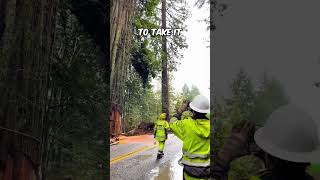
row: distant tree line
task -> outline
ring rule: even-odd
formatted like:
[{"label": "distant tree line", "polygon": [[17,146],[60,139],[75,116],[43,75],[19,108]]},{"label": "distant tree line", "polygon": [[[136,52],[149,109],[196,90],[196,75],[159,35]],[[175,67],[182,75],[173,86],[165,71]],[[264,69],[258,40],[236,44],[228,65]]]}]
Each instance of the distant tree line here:
[{"label": "distant tree line", "polygon": [[[231,91],[231,96],[227,98],[223,98],[222,102],[217,103],[215,110],[218,122],[213,125],[218,126],[217,132],[215,132],[211,138],[214,153],[218,152],[222,145],[224,144],[225,140],[230,134],[232,127],[248,121],[253,122],[257,127],[261,127],[271,113],[279,107],[288,104],[290,100],[287,95],[280,82],[276,79],[265,72],[261,74],[260,82],[256,85],[254,85],[247,74],[244,69],[240,69],[236,76],[232,81],[228,89]],[[262,162],[254,156],[245,156],[236,160],[231,163],[231,168],[229,172],[228,179],[235,180],[247,179],[251,176],[257,174],[262,167]]]}]

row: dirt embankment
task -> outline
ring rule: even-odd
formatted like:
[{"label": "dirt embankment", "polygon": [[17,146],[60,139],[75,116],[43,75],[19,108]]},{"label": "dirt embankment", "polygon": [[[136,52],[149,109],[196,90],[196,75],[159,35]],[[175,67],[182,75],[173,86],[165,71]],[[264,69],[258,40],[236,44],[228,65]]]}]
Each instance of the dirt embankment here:
[{"label": "dirt embankment", "polygon": [[138,126],[138,127],[128,132],[126,135],[129,136],[141,135],[148,134],[153,134],[154,127],[154,123],[146,122],[141,122]]},{"label": "dirt embankment", "polygon": [[120,139],[118,138],[124,135],[124,137],[127,136],[137,136],[144,135],[153,134],[154,127],[154,123],[141,122],[138,126],[138,127],[128,132],[128,133],[117,136],[110,138],[110,145],[113,145],[118,144]]}]

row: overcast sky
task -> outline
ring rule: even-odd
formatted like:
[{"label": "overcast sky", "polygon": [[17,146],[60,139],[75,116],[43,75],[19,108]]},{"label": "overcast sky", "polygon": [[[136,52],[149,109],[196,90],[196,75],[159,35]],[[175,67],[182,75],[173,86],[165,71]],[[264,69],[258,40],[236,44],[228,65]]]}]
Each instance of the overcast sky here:
[{"label": "overcast sky", "polygon": [[229,0],[230,9],[224,17],[220,18],[217,24],[218,28],[215,35],[216,46],[214,51],[213,60],[213,69],[214,79],[218,95],[228,96],[228,84],[238,71],[240,67],[243,67],[255,82],[264,70],[270,73],[283,83],[285,89],[293,102],[307,111],[320,123],[320,88],[316,88],[312,85],[316,80],[320,80],[320,65],[319,61],[320,53],[320,25],[319,21],[320,13],[319,9],[320,5],[320,1],[316,0],[270,0],[266,1],[258,0]]},{"label": "overcast sky", "polygon": [[174,73],[174,86],[177,90],[181,90],[185,82],[190,88],[192,84],[198,87],[201,93],[209,98],[210,96],[210,49],[208,46],[210,45],[209,40],[210,37],[207,28],[208,25],[204,22],[199,22],[199,20],[203,20],[210,17],[209,9],[209,5],[205,4],[201,9],[194,7],[195,0],[188,0],[189,5],[191,12],[191,17],[186,21],[187,27],[187,32],[184,32],[186,36],[187,40],[188,48],[184,52],[184,58],[180,60],[180,64],[178,68],[178,71]]},{"label": "overcast sky", "polygon": [[[200,93],[209,98],[210,98],[210,49],[209,47],[210,43],[209,39],[210,39],[209,33],[210,33],[207,29],[208,25],[204,22],[199,22],[199,20],[204,20],[205,18],[209,18],[210,14],[209,9],[209,4],[205,4],[201,9],[194,7],[196,0],[188,0],[188,5],[190,9],[191,16],[186,20],[187,29],[181,31],[186,37],[188,48],[182,52],[184,56],[183,58],[178,60],[180,64],[178,67],[176,72],[172,72],[174,77],[173,82],[174,89],[179,93],[186,82],[190,89],[192,85],[198,86]],[[160,88],[160,83],[154,80],[153,83],[156,89]]]}]

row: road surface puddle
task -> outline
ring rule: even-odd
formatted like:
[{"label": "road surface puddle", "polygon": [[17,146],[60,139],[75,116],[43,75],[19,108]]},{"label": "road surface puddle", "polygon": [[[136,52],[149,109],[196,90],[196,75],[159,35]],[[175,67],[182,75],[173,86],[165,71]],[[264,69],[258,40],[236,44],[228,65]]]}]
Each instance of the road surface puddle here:
[{"label": "road surface puddle", "polygon": [[178,164],[178,160],[181,158],[181,154],[180,153],[175,155],[173,160],[171,161],[166,162],[165,164],[160,165],[160,167],[157,167],[151,170],[150,175],[150,180],[182,180],[183,178],[182,174],[183,172],[183,167]]}]

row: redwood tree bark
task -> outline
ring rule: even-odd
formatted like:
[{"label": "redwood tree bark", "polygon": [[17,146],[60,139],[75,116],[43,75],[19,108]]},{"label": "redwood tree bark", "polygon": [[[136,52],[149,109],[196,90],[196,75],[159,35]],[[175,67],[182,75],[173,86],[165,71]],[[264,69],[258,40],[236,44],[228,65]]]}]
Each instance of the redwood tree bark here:
[{"label": "redwood tree bark", "polygon": [[[168,69],[167,50],[167,41],[166,36],[162,36],[162,112],[167,113],[165,114],[169,115],[169,84]],[[166,29],[166,0],[162,0],[162,10],[161,8],[162,14],[162,29]],[[167,115],[167,120],[169,121],[168,117]]]},{"label": "redwood tree bark", "polygon": [[41,148],[43,143],[43,137],[48,133],[42,130],[46,122],[44,113],[46,108],[48,92],[47,93],[50,65],[50,58],[54,35],[55,19],[58,0],[0,0],[0,92],[1,96],[0,103],[0,179],[9,180],[23,180],[40,179]]},{"label": "redwood tree bark", "polygon": [[[110,62],[111,66],[110,85],[111,93],[110,91],[111,106],[113,110],[112,114],[120,112],[122,115],[124,112],[124,102],[125,88],[126,73],[130,60],[130,52],[132,40],[132,36],[133,22],[135,2],[134,0],[111,0],[110,24],[111,28],[110,35]],[[122,122],[119,118],[117,122]]]}]

